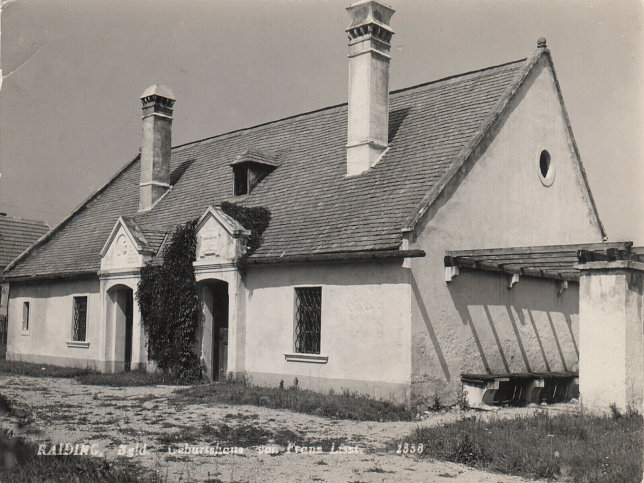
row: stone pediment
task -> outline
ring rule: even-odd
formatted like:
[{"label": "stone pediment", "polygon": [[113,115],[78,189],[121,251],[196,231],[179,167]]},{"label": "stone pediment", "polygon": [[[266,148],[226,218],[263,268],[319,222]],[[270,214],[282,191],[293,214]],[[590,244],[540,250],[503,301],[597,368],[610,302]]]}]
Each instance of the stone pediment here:
[{"label": "stone pediment", "polygon": [[101,251],[101,270],[136,268],[143,266],[148,259],[153,255],[153,251],[149,246],[141,231],[132,218],[120,217],[117,221]]},{"label": "stone pediment", "polygon": [[250,234],[239,222],[227,215],[219,208],[210,206],[198,221],[197,232],[196,263],[212,263],[216,264],[233,262],[244,254],[247,239]]}]

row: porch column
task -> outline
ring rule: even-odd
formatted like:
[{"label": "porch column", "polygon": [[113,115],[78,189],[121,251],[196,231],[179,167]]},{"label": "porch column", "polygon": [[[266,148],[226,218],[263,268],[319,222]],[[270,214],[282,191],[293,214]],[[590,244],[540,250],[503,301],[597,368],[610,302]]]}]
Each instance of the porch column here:
[{"label": "porch column", "polygon": [[133,319],[132,326],[132,369],[147,369],[147,351],[146,336],[142,321],[139,305],[137,300],[138,282],[132,286],[133,299],[132,304],[132,315]]},{"label": "porch column", "polygon": [[613,404],[622,411],[630,407],[644,412],[644,339],[643,335],[644,313],[644,263],[626,260],[580,263],[580,294],[579,309],[580,353],[579,362],[580,398],[584,407],[592,409],[607,409]]},{"label": "porch column", "polygon": [[245,370],[245,340],[246,336],[245,323],[245,292],[242,280],[239,272],[235,270],[230,278],[229,283],[229,326],[228,365],[228,371],[237,374],[242,374]]},{"label": "porch column", "polygon": [[108,366],[108,360],[110,360],[107,351],[107,346],[109,318],[113,316],[112,311],[108,312],[108,306],[111,310],[111,305],[108,300],[109,295],[107,293],[107,281],[101,276],[99,280],[100,288],[100,297],[101,301],[100,305],[101,315],[98,337],[99,351],[98,355],[99,363],[98,371],[103,372],[111,372]]}]

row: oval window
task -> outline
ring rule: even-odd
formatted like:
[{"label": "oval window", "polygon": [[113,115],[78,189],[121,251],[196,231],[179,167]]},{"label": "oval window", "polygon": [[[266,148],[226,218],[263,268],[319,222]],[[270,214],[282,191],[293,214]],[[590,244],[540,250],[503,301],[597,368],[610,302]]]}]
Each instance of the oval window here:
[{"label": "oval window", "polygon": [[555,171],[551,161],[551,157],[550,153],[546,150],[542,150],[539,154],[537,162],[538,162],[538,168],[541,181],[545,186],[549,186],[553,183]]}]

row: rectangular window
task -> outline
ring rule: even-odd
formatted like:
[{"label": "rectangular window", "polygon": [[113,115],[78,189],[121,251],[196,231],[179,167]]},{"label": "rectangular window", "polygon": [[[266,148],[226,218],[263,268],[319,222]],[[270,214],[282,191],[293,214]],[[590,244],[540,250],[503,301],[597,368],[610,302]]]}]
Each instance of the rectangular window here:
[{"label": "rectangular window", "polygon": [[234,195],[237,196],[248,194],[248,168],[245,166],[234,166]]},{"label": "rectangular window", "polygon": [[74,297],[73,316],[73,326],[72,341],[85,341],[86,339],[87,304],[87,296],[81,296],[79,297]]},{"label": "rectangular window", "polygon": [[22,326],[22,330],[24,331],[28,331],[29,329],[30,303],[29,302],[24,302],[23,305]]},{"label": "rectangular window", "polygon": [[295,316],[296,320],[295,335],[295,350],[297,353],[320,354],[321,318],[321,287],[307,287],[303,288],[295,288],[296,299],[295,304]]}]

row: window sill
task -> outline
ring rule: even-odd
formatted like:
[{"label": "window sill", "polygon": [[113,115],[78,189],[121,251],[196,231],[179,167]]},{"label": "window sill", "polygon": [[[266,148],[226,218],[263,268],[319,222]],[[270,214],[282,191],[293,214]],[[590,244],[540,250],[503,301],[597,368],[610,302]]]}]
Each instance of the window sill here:
[{"label": "window sill", "polygon": [[90,344],[90,342],[86,341],[66,341],[67,346],[71,348],[85,348],[85,349],[89,348]]},{"label": "window sill", "polygon": [[326,364],[328,361],[328,356],[324,355],[317,354],[297,353],[287,353],[284,354],[286,361],[291,362],[304,362],[311,363]]}]

